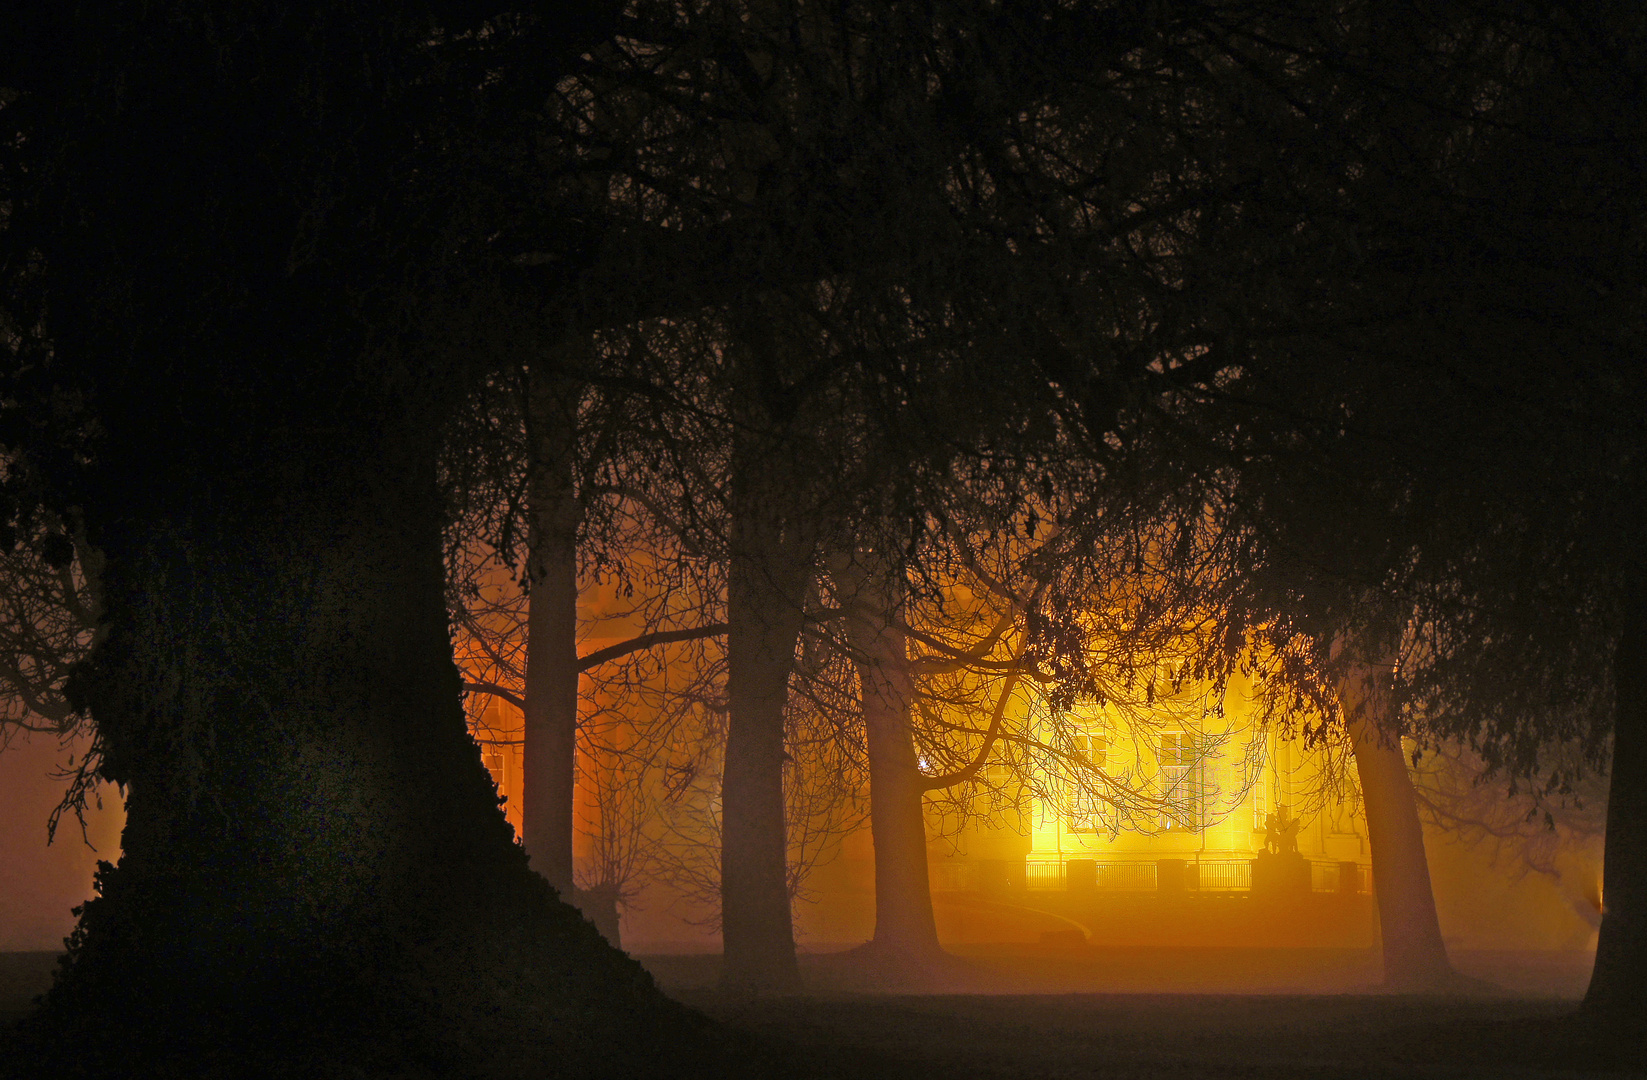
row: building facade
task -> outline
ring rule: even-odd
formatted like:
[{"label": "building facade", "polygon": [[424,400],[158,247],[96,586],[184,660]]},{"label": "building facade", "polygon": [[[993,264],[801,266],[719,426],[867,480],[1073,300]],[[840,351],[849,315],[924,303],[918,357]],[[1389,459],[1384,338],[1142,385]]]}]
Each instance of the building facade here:
[{"label": "building facade", "polygon": [[1264,852],[1303,859],[1313,892],[1369,894],[1371,860],[1354,772],[1345,750],[1324,739],[1312,744],[1257,725],[1251,687],[1236,681],[1215,703],[1194,687],[1162,700],[1158,709],[1124,714],[1115,708],[1077,708],[1058,725],[1026,723],[1046,748],[1039,759],[1049,764],[1040,775],[1012,778],[999,769],[963,822],[931,820],[933,885],[936,892],[985,892],[1002,889],[1107,893],[1242,893],[1252,890],[1254,867]]}]

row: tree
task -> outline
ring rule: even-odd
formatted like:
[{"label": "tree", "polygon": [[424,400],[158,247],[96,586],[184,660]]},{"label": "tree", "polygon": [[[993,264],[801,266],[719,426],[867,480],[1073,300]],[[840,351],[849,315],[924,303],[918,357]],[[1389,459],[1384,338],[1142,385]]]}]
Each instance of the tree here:
[{"label": "tree", "polygon": [[[0,552],[0,752],[20,735],[51,734],[66,746],[87,735],[86,716],[75,710],[67,694],[69,679],[90,648],[98,619],[100,556],[53,515],[46,514],[25,535],[13,534],[11,548]],[[55,840],[63,813],[72,813],[83,823],[87,802],[101,804],[94,759],[83,755],[77,766],[71,753],[69,760],[69,784],[63,799],[48,820],[48,842]]]},{"label": "tree", "polygon": [[906,639],[898,620],[905,608],[901,574],[888,565],[883,553],[859,552],[859,558],[831,567],[833,582],[851,607],[845,626],[857,668],[870,778],[870,816],[875,862],[875,925],[872,945],[915,962],[928,962],[941,953],[930,897],[923,776],[916,753],[912,719],[915,694]]},{"label": "tree", "polygon": [[1375,892],[1379,910],[1385,985],[1404,990],[1432,990],[1456,988],[1464,984],[1452,967],[1440,932],[1414,789],[1389,697],[1397,661],[1396,648],[1386,645],[1381,656],[1367,656],[1367,648],[1352,644],[1346,670],[1335,680],[1343,725],[1351,742],[1366,816]]},{"label": "tree", "polygon": [[[1313,173],[1309,151],[1276,160],[1274,199],[1253,199],[1254,209],[1309,205],[1312,213],[1285,236],[1296,258],[1264,265],[1263,244],[1220,248],[1246,263],[1230,277],[1259,287],[1240,291],[1274,313],[1263,338],[1248,337],[1242,388],[1222,397],[1245,399],[1244,435],[1279,434],[1272,451],[1325,449],[1308,492],[1331,501],[1358,490],[1385,520],[1343,537],[1361,549],[1344,579],[1412,612],[1412,636],[1392,691],[1403,726],[1423,737],[1464,741],[1493,769],[1570,784],[1611,755],[1606,914],[1586,1013],[1624,1034],[1640,1009],[1631,974],[1643,970],[1647,862],[1633,826],[1640,808],[1635,694],[1638,597],[1633,549],[1640,519],[1639,312],[1635,290],[1643,247],[1633,207],[1641,203],[1640,12],[1621,6],[1529,8],[1513,5],[1388,14],[1365,22],[1295,24],[1286,35],[1237,42],[1253,69],[1318,73],[1292,83],[1291,108],[1347,166]],[[1333,514],[1307,512],[1292,520],[1322,526]]]},{"label": "tree", "polygon": [[1421,814],[1429,827],[1447,832],[1462,843],[1482,849],[1492,864],[1505,868],[1515,879],[1534,873],[1558,882],[1576,913],[1594,929],[1599,926],[1601,911],[1599,880],[1608,777],[1587,769],[1576,782],[1564,782],[1548,774],[1575,772],[1573,759],[1583,760],[1584,747],[1576,745],[1556,748],[1547,775],[1514,780],[1494,774],[1477,754],[1454,742],[1427,748],[1414,765],[1412,777]]},{"label": "tree", "polygon": [[[59,514],[74,510],[103,562],[100,638],[68,689],[96,726],[95,772],[126,788],[128,820],[119,867],[103,867],[36,1029],[41,1057],[89,1072],[226,1074],[248,1068],[404,1070],[415,1060],[482,1062],[505,1050],[640,1062],[665,1043],[692,1046],[694,1024],[552,895],[513,843],[464,724],[446,624],[437,464],[451,409],[486,360],[457,341],[484,277],[474,234],[428,167],[508,139],[515,114],[481,86],[525,88],[475,77],[506,48],[537,41],[535,78],[548,77],[610,24],[525,20],[473,37],[464,15],[354,7],[207,10],[140,5],[85,14],[39,9],[7,47],[7,123],[6,198],[7,437],[25,478]],[[41,40],[57,42],[52,65],[28,62]]]},{"label": "tree", "polygon": [[[724,634],[725,624],[699,619],[696,625],[682,625],[683,611],[661,594],[693,577],[693,562],[646,516],[641,502],[659,506],[657,496],[635,497],[657,481],[638,462],[644,429],[633,403],[618,388],[599,389],[603,354],[616,347],[598,338],[581,345],[530,350],[533,335],[522,329],[517,349],[529,355],[521,366],[483,384],[471,422],[450,470],[455,493],[475,506],[453,526],[454,622],[462,628],[466,688],[509,703],[523,713],[523,839],[535,868],[568,900],[581,908],[617,942],[617,899],[639,868],[638,823],[590,837],[610,855],[624,851],[590,882],[579,883],[573,859],[579,747],[588,755],[599,744],[583,726],[579,685],[592,676],[599,691],[627,678],[627,670],[609,668],[638,652]],[[606,576],[633,590],[637,578],[656,595],[629,614],[640,622],[639,634],[580,657],[578,598]],[[619,805],[597,772],[583,776],[583,790],[601,793],[614,824],[636,809]],[[513,574],[520,565],[519,589],[501,589],[487,575]],[[702,585],[684,591],[705,599]]]},{"label": "tree", "polygon": [[[84,717],[76,713],[64,690],[72,672],[89,648],[97,620],[98,554],[75,543],[70,531],[54,518],[46,517],[25,538],[13,533],[9,550],[0,553],[0,580],[5,584],[0,596],[0,725],[0,748],[19,732],[51,734],[66,738],[81,732]],[[75,804],[72,792],[67,808]]]},{"label": "tree", "polygon": [[[579,558],[578,600],[593,597],[600,609],[588,617],[575,611],[570,630],[554,629],[574,642],[566,665],[581,688],[573,705],[572,783],[559,794],[565,835],[545,836],[544,813],[523,822],[526,829],[538,829],[539,847],[559,846],[573,877],[556,891],[584,912],[615,945],[619,941],[618,905],[632,898],[646,875],[657,871],[658,839],[650,817],[658,810],[660,774],[667,769],[668,747],[710,738],[708,732],[692,732],[691,707],[721,696],[714,686],[725,677],[717,639],[725,634],[710,598],[719,591],[705,575],[713,566],[682,551],[632,503],[605,509],[600,548]],[[540,731],[504,720],[493,704],[502,701],[525,717],[532,714],[533,688],[525,677],[535,638],[530,593],[494,547],[479,537],[498,535],[497,522],[469,520],[455,529],[448,560],[455,643],[468,700],[469,721],[483,747],[530,746]],[[521,784],[526,801],[542,804],[556,797],[526,775]],[[588,637],[609,638],[613,627],[631,636],[578,653],[576,643]],[[574,841],[580,829],[594,862],[574,862]],[[581,801],[588,821],[574,822],[575,803]]]},{"label": "tree", "polygon": [[1069,715],[1074,705],[1103,707],[1115,738],[1147,739],[1167,724],[1204,721],[1208,700],[1175,678],[1172,686],[1154,676],[1163,658],[1183,659],[1186,609],[1148,594],[1150,577],[1132,571],[1133,551],[1115,535],[1104,546],[1068,541],[1055,524],[1057,509],[1024,500],[1015,481],[1002,484],[1006,504],[991,506],[982,476],[974,487],[958,479],[926,527],[901,552],[887,520],[849,555],[837,555],[828,564],[839,625],[835,648],[850,657],[856,670],[870,780],[876,910],[875,935],[860,952],[863,960],[904,982],[929,974],[942,960],[928,887],[928,804],[950,829],[970,820],[997,821],[1033,793],[1068,812],[1080,804],[1088,818],[1107,817],[1117,828],[1157,829],[1164,815],[1180,814],[1179,796],[1154,789],[1146,778],[1113,770],[1091,753],[1090,732]]},{"label": "tree", "polygon": [[[1336,189],[1290,180],[1289,189],[1318,195],[1312,227],[1321,230],[1313,274],[1269,281],[1292,295],[1286,328],[1251,359],[1247,430],[1292,427],[1294,443],[1323,448],[1312,496],[1372,508],[1365,532],[1337,530],[1359,549],[1343,578],[1414,614],[1392,693],[1402,726],[1424,737],[1464,740],[1492,769],[1568,783],[1612,753],[1606,913],[1587,1013],[1627,1021],[1640,1007],[1629,973],[1642,971],[1642,846],[1634,833],[1640,759],[1634,749],[1637,592],[1632,551],[1639,518],[1639,310],[1628,282],[1640,274],[1640,225],[1627,209],[1641,200],[1639,72],[1643,27],[1638,11],[1605,5],[1583,10],[1468,9],[1425,16],[1404,12],[1398,48],[1333,53],[1331,83],[1373,92],[1376,109],[1353,117],[1326,97],[1294,99],[1359,165]],[[1356,518],[1307,510],[1293,520],[1316,527]],[[1390,140],[1362,121],[1375,114],[1404,135]],[[1292,55],[1327,58],[1315,41]]]}]

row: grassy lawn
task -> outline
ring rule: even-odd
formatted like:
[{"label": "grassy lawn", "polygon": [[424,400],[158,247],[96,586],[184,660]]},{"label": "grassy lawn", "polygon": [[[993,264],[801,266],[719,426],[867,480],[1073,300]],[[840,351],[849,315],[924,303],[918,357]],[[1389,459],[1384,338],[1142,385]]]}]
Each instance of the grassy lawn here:
[{"label": "grassy lawn", "polygon": [[1647,1057],[1603,1032],[1585,1031],[1569,1019],[1587,981],[1590,956],[1564,953],[1458,953],[1454,961],[1461,970],[1492,985],[1475,997],[1418,997],[1377,993],[1377,961],[1367,950],[1195,948],[1061,948],[1018,945],[958,949],[960,963],[936,979],[938,992],[880,993],[845,954],[803,956],[806,995],[760,1000],[726,998],[713,989],[719,961],[715,956],[643,958],[666,989],[713,1016],[781,1048],[780,1056],[830,1077],[878,1078],[933,1077],[945,1080],[1200,1077],[1412,1078],[1647,1076]]},{"label": "grassy lawn", "polygon": [[33,998],[48,988],[57,964],[58,954],[51,952],[0,952],[0,1025],[9,1024],[28,1012]]},{"label": "grassy lawn", "polygon": [[946,1080],[1194,1077],[1219,1078],[1510,1077],[1641,1076],[1640,1059],[1574,1034],[1562,1019],[1572,1006],[1560,1001],[1432,999],[1366,995],[1066,995],[815,996],[738,1003],[699,996],[693,1003],[718,1018],[788,1052],[779,1053],[831,1077],[942,1077]]},{"label": "grassy lawn", "polygon": [[[920,993],[886,992],[844,954],[803,955],[804,995],[761,999],[732,999],[714,990],[720,958],[711,955],[642,957],[667,991],[773,1048],[775,1059],[799,1076],[875,1080],[933,1077],[948,1080],[1095,1078],[1310,1078],[1647,1077],[1647,1057],[1637,1055],[1642,1033],[1594,1032],[1569,1020],[1588,969],[1583,954],[1458,954],[1459,968],[1496,983],[1499,991],[1468,997],[1416,997],[1374,993],[1377,968],[1364,950],[1292,949],[1078,949],[1026,946],[978,947],[968,950]],[[15,1019],[48,983],[55,957],[48,953],[0,953],[0,1017]]]}]

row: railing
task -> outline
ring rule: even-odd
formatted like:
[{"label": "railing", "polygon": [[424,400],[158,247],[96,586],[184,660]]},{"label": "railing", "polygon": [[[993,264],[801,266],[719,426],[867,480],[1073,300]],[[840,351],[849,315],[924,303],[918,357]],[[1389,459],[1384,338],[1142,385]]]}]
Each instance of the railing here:
[{"label": "railing", "polygon": [[1352,862],[1311,862],[1311,891],[1319,893],[1355,893],[1366,894],[1371,893],[1371,868]]},{"label": "railing", "polygon": [[[1022,886],[1032,892],[1156,893],[1161,885],[1157,860],[1093,860],[1083,867],[1080,860],[1025,859]],[[1214,894],[1240,894],[1252,889],[1252,862],[1246,859],[1187,860],[1182,860],[1181,881],[1185,893]],[[937,862],[930,866],[931,888],[936,892],[978,892],[1001,886],[999,867],[969,861]],[[1310,862],[1310,891],[1333,894],[1366,894],[1372,892],[1370,868],[1351,862]]]},{"label": "railing", "polygon": [[1126,861],[1100,863],[1097,868],[1097,889],[1108,892],[1154,892],[1157,888],[1157,867],[1155,862]]},{"label": "railing", "polygon": [[1192,863],[1198,870],[1198,881],[1195,887],[1202,892],[1247,892],[1252,888],[1252,871],[1251,862],[1247,860],[1220,860]]},{"label": "railing", "polygon": [[1026,887],[1032,891],[1056,891],[1065,889],[1065,873],[1061,863],[1054,860],[1026,860]]},{"label": "railing", "polygon": [[[1096,863],[1095,887],[1090,877],[1085,888],[1094,888],[1103,892],[1154,892],[1157,888],[1157,868],[1156,861],[1105,861]],[[1072,886],[1069,863],[1053,859],[1041,860],[1026,860],[1026,880],[1028,888],[1033,891],[1059,891],[1080,887],[1079,882]]]},{"label": "railing", "polygon": [[967,862],[946,861],[929,864],[929,875],[930,889],[935,892],[964,892],[977,891],[977,867]]}]

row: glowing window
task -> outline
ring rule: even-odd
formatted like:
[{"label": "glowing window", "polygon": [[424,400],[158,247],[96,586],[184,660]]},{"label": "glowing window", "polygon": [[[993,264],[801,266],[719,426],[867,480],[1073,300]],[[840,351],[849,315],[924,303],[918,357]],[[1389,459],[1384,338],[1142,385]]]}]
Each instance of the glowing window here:
[{"label": "glowing window", "polygon": [[493,779],[496,790],[501,794],[506,791],[506,762],[504,754],[498,749],[483,749],[481,757],[483,764]]},{"label": "glowing window", "polygon": [[[1073,783],[1067,822],[1069,830],[1077,833],[1096,832],[1104,828],[1102,821],[1103,802],[1091,788],[1098,778],[1088,775],[1078,776]],[[1076,758],[1098,770],[1105,770],[1108,765],[1109,738],[1100,731],[1086,730],[1071,735],[1071,750]]]},{"label": "glowing window", "polygon": [[1100,770],[1106,769],[1109,741],[1106,735],[1095,732],[1082,732],[1072,736],[1072,747],[1076,755],[1082,760]]},{"label": "glowing window", "polygon": [[1160,818],[1161,827],[1167,829],[1196,829],[1200,827],[1201,801],[1196,766],[1196,753],[1192,733],[1179,731],[1161,733],[1158,754],[1160,792],[1167,805]]},{"label": "glowing window", "polygon": [[1330,833],[1337,836],[1358,836],[1354,813],[1353,803],[1346,801],[1342,796],[1330,804],[1328,817]]}]

